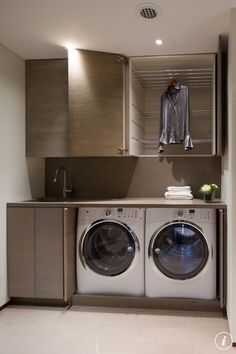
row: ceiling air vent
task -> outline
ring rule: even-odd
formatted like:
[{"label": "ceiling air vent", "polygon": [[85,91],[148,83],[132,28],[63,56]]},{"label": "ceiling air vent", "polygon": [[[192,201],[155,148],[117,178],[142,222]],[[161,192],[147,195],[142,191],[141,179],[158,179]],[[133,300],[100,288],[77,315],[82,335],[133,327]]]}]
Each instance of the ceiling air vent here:
[{"label": "ceiling air vent", "polygon": [[159,18],[161,14],[161,10],[160,7],[155,4],[151,3],[140,3],[136,8],[137,13],[144,19],[148,19],[149,20],[157,18],[157,19]]},{"label": "ceiling air vent", "polygon": [[157,17],[157,13],[155,9],[147,7],[143,8],[140,12],[141,16],[143,16],[143,17],[148,19],[152,19],[156,17]]}]

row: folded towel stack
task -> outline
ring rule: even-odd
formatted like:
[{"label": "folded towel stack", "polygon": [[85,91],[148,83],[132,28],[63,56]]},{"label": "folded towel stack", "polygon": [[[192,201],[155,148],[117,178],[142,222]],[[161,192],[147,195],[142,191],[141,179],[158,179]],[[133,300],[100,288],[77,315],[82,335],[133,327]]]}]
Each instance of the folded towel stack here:
[{"label": "folded towel stack", "polygon": [[184,200],[189,199],[193,199],[192,191],[191,190],[190,186],[184,186],[180,187],[176,186],[171,186],[167,188],[167,192],[165,192],[165,198],[168,199],[173,199],[177,200],[179,199]]}]

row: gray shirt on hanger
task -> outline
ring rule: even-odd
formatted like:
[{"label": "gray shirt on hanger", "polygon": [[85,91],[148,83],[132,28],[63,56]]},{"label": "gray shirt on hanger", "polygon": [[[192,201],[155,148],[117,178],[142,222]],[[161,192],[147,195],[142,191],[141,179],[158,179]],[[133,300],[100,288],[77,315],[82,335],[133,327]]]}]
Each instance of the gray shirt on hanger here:
[{"label": "gray shirt on hanger", "polygon": [[188,150],[193,148],[193,143],[189,133],[189,103],[188,90],[187,86],[179,84],[174,86],[170,85],[161,97],[160,132],[159,149],[159,153],[164,151],[163,144],[175,144],[184,143],[184,150]]}]

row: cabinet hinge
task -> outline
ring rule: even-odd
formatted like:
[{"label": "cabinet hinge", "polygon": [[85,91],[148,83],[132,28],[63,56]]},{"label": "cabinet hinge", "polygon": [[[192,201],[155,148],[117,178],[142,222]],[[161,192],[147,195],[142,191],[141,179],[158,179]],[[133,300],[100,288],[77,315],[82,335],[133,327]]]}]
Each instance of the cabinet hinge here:
[{"label": "cabinet hinge", "polygon": [[120,62],[124,64],[126,64],[128,62],[127,58],[121,55],[119,55],[118,58],[118,62]]},{"label": "cabinet hinge", "polygon": [[128,149],[124,148],[119,148],[117,151],[119,155],[124,155],[124,153],[128,152]]}]

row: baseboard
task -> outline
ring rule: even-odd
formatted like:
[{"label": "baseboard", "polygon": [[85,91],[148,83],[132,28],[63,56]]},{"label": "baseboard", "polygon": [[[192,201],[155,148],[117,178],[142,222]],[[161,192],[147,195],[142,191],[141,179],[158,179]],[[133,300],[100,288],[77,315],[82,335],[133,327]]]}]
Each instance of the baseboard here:
[{"label": "baseboard", "polygon": [[220,302],[217,300],[202,300],[184,299],[162,298],[133,297],[127,296],[84,295],[83,295],[74,294],[68,303],[61,300],[45,299],[23,298],[12,298],[11,301],[4,305],[3,308],[10,304],[21,305],[44,306],[49,306],[64,307],[70,305],[97,307],[121,308],[140,309],[147,309],[187,311],[192,311],[215,312],[222,313],[223,311],[220,307]]},{"label": "baseboard", "polygon": [[65,307],[69,305],[69,301],[67,302],[58,299],[44,299],[26,298],[11,298],[10,304],[19,305],[25,305],[40,306]]},{"label": "baseboard", "polygon": [[222,309],[220,307],[220,302],[217,300],[203,300],[181,299],[174,299],[170,298],[166,299],[158,298],[136,297],[116,296],[108,296],[86,295],[82,295],[76,294],[72,296],[72,305],[82,306],[109,307],[125,308],[156,309],[169,310],[192,311],[217,312],[222,312]]}]

